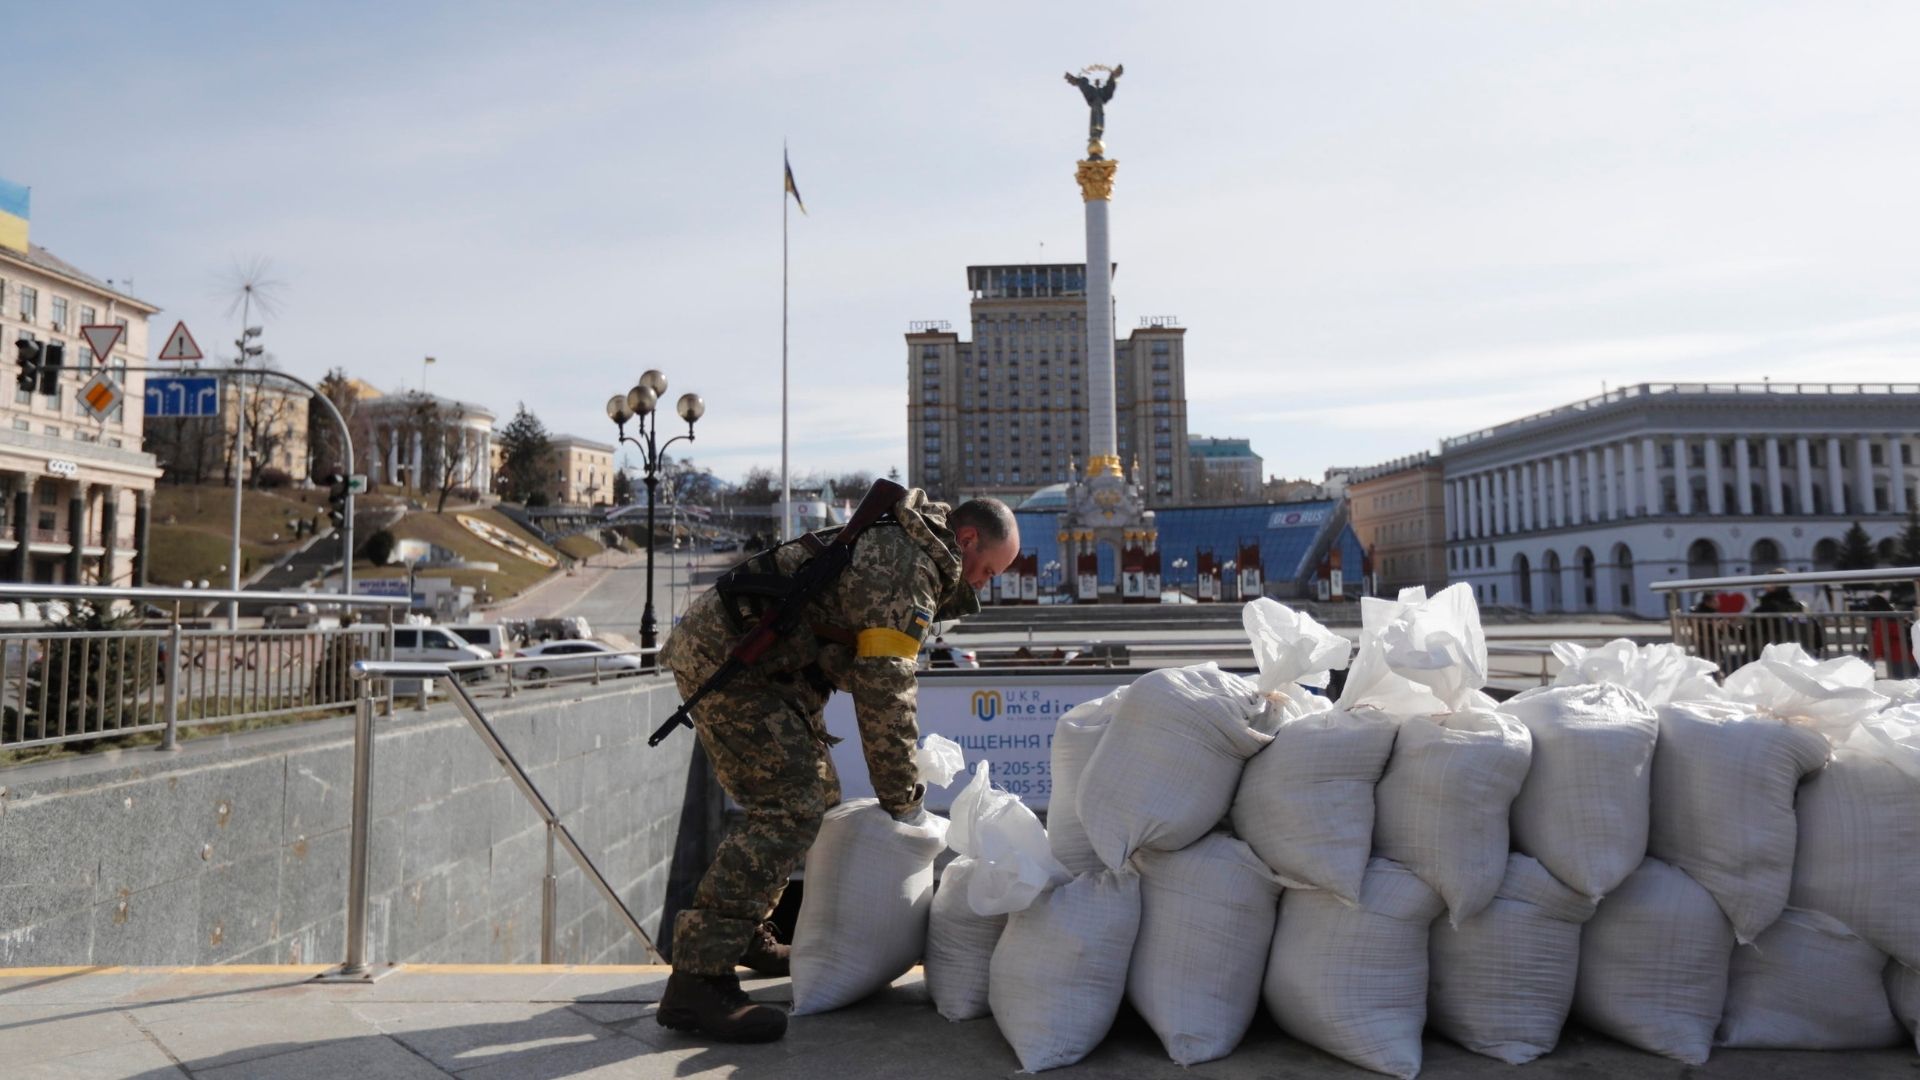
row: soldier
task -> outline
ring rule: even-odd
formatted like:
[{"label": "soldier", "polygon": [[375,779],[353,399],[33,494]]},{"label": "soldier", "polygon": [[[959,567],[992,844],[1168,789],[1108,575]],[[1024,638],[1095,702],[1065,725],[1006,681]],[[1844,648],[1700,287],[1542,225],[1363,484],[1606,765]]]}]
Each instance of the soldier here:
[{"label": "soldier", "polygon": [[[673,971],[656,1014],[660,1024],[726,1041],[772,1041],[786,1029],[785,1011],[751,1001],[739,986],[736,964],[767,974],[786,975],[789,955],[766,921],[817,832],[825,812],[841,800],[821,710],[835,688],[852,694],[868,771],[881,807],[903,822],[924,815],[916,770],[916,656],[930,625],[977,612],[976,590],[1005,569],[1019,551],[1018,527],[1010,510],[996,499],[974,499],[952,510],[915,489],[856,541],[851,566],[808,607],[803,629],[776,644],[753,668],[706,697],[691,718],[721,786],[742,807],[746,819],[723,840],[688,909],[677,914],[672,945]],[[812,556],[806,544],[790,542],[746,561],[693,603],[660,654],[688,697],[723,663],[732,644],[766,602],[752,590],[770,574],[789,575]]]}]

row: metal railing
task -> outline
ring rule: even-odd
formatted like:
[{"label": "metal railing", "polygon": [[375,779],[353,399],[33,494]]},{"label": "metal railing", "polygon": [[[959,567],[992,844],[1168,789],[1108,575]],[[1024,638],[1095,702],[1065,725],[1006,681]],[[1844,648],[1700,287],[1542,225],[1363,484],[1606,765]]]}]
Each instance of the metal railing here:
[{"label": "metal railing", "polygon": [[[136,615],[157,608],[167,614],[161,624],[90,629],[39,627],[0,632],[0,753],[158,732],[162,751],[176,749],[181,726],[347,710],[355,703],[349,667],[355,660],[392,656],[391,612],[408,601],[390,597],[320,597],[315,594],[0,583],[0,602],[37,601],[65,604],[69,617],[83,604],[105,613]],[[181,607],[219,601],[309,603],[318,599],[387,613],[382,622],[337,628],[238,630],[189,628],[181,622]]]},{"label": "metal railing", "polygon": [[502,662],[494,661],[446,664],[356,661],[350,671],[362,688],[357,703],[353,755],[353,781],[345,963],[330,978],[345,980],[369,980],[375,976],[367,957],[367,925],[375,700],[372,683],[377,679],[444,680],[459,712],[544,823],[546,834],[545,872],[543,876],[540,963],[552,964],[557,928],[557,847],[562,845],[643,946],[654,963],[665,960],[640,923],[530,779],[458,678],[464,672]]},{"label": "metal railing", "polygon": [[[1768,644],[1796,643],[1819,660],[1851,655],[1872,664],[1889,678],[1908,678],[1920,673],[1914,654],[1913,629],[1919,612],[1911,605],[1901,611],[1885,595],[1874,596],[1883,606],[1850,608],[1844,606],[1850,590],[1864,590],[1881,595],[1899,587],[1913,588],[1920,597],[1920,566],[1875,570],[1794,572],[1653,582],[1651,589],[1667,594],[1672,638],[1691,654],[1713,662],[1724,676],[1756,658]],[[1734,612],[1692,610],[1684,605],[1690,593],[1705,597],[1756,590],[1764,592],[1798,585],[1817,587],[1829,602],[1829,610],[1745,610]]]}]

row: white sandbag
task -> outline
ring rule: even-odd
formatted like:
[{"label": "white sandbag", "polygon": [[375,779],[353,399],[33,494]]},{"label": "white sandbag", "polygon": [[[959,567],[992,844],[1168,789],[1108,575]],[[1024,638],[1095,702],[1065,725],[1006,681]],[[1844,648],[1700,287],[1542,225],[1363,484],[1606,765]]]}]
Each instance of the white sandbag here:
[{"label": "white sandbag", "polygon": [[1739,942],[1751,942],[1777,917],[1788,901],[1796,846],[1795,794],[1802,777],[1821,767],[1830,755],[1827,740],[1811,729],[1750,714],[1743,707],[1703,703],[1676,703],[1659,708],[1660,730],[1653,767],[1649,854],[1682,869],[1712,894],[1732,923]]},{"label": "white sandbag", "polygon": [[918,963],[923,953],[933,888],[933,861],[944,847],[948,821],[925,812],[915,824],[896,822],[873,798],[846,801],[829,810],[805,861],[805,892],[796,923],[790,959],[795,1015],[824,1012],[851,1004],[883,988]]},{"label": "white sandbag", "polygon": [[1247,762],[1231,808],[1232,829],[1290,888],[1324,888],[1349,903],[1357,902],[1373,843],[1376,786],[1392,752],[1398,725],[1374,709],[1340,709],[1304,715],[1283,723],[1267,746]]},{"label": "white sandbag", "polygon": [[1100,698],[1074,706],[1057,721],[1050,750],[1051,789],[1046,816],[1049,843],[1056,858],[1075,875],[1105,868],[1087,838],[1076,807],[1081,774],[1111,722],[1127,689],[1123,686]]},{"label": "white sandbag", "polygon": [[1732,927],[1710,893],[1683,871],[1651,856],[1601,903],[1582,933],[1573,1015],[1588,1027],[1635,1047],[1697,1065],[1707,1061],[1726,998],[1728,972],[1735,941]]},{"label": "white sandbag", "polygon": [[1811,657],[1798,643],[1777,643],[1766,646],[1758,659],[1729,674],[1724,683],[1725,696],[1763,715],[1816,728],[1838,741],[1853,725],[1884,708],[1889,700],[1874,689],[1876,678],[1873,666],[1854,656],[1844,656],[1822,661]]},{"label": "white sandbag", "polygon": [[1796,808],[1798,835],[1792,879],[1791,904],[1832,915],[1876,947],[1909,966],[1920,965],[1920,744],[1914,726],[1901,721],[1910,710],[1920,722],[1920,706],[1884,713],[1858,726],[1828,765],[1811,776],[1800,786]]},{"label": "white sandbag", "polygon": [[1736,947],[1731,964],[1726,1005],[1717,1036],[1718,1045],[1733,1048],[1827,1050],[1880,1048],[1900,1043],[1904,1032],[1892,1013],[1884,980],[1887,957],[1835,919],[1820,913],[1789,908],[1753,944]]},{"label": "white sandbag", "polygon": [[[1628,639],[1618,639],[1591,648],[1568,642],[1552,643],[1551,652],[1562,665],[1553,682],[1553,687],[1608,685],[1631,691],[1649,705],[1655,707],[1676,701],[1724,699],[1724,693],[1713,677],[1717,667],[1713,662],[1688,655],[1684,649],[1673,643],[1638,645]],[[1531,689],[1514,700],[1540,692]]]},{"label": "white sandbag", "polygon": [[1261,995],[1272,1018],[1291,1036],[1359,1066],[1406,1079],[1418,1074],[1422,1061],[1422,1031],[1426,1018],[1429,928],[1445,906],[1437,893],[1410,871],[1386,859],[1375,858],[1369,865],[1358,906],[1351,906],[1323,890],[1289,890],[1284,893]]},{"label": "white sandbag", "polygon": [[1243,606],[1243,625],[1253,647],[1258,673],[1257,684],[1262,693],[1284,695],[1288,707],[1300,713],[1323,710],[1330,705],[1325,698],[1301,692],[1305,688],[1324,688],[1330,684],[1329,670],[1346,668],[1352,651],[1351,641],[1328,629],[1306,614],[1289,608],[1269,598],[1260,597]]},{"label": "white sandbag", "polygon": [[1140,878],[1130,870],[1108,870],[1084,875],[1046,893],[1025,910],[1010,916],[991,961],[989,1000],[996,1023],[1026,1071],[1033,1072],[1074,1064],[1096,1048],[1109,1032],[1124,997],[1129,963],[1140,920]]},{"label": "white sandbag", "polygon": [[1122,699],[1116,715],[1079,778],[1076,807],[1092,847],[1105,866],[1118,869],[1137,849],[1179,850],[1206,834],[1227,815],[1246,760],[1269,742],[1280,719],[1253,682],[1211,664],[1154,670],[1136,680]]},{"label": "white sandbag", "polygon": [[956,741],[933,732],[925,736],[915,755],[916,767],[919,781],[931,787],[947,787],[965,767],[963,750]]},{"label": "white sandbag", "polygon": [[1896,961],[1891,961],[1885,970],[1885,985],[1895,1016],[1914,1038],[1916,1050],[1920,1050],[1920,972]]},{"label": "white sandbag", "polygon": [[979,916],[972,911],[967,902],[967,885],[978,864],[972,857],[961,856],[945,867],[931,902],[925,950],[925,979],[936,1010],[951,1021],[976,1019],[989,1013],[989,978],[991,957],[1009,916],[1003,915]]},{"label": "white sandbag", "polygon": [[1509,843],[1509,811],[1528,773],[1532,739],[1526,727],[1504,713],[1474,709],[1430,717],[1403,718],[1388,765],[1375,791],[1374,852],[1405,866],[1442,894],[1454,926],[1480,912],[1491,901],[1505,875]]},{"label": "white sandbag", "polygon": [[1172,1061],[1185,1066],[1227,1056],[1242,1040],[1256,1011],[1282,887],[1246,843],[1217,831],[1178,852],[1141,851],[1133,859],[1141,880],[1141,918],[1128,975],[1127,998],[1160,1038]]},{"label": "white sandbag", "polygon": [[1361,599],[1362,630],[1360,646],[1338,703],[1347,707],[1371,706],[1398,717],[1452,712],[1475,704],[1488,675],[1487,647],[1471,587],[1462,583],[1447,587],[1429,600],[1423,587],[1403,588],[1397,601],[1368,597]]},{"label": "white sandbag", "polygon": [[976,761],[972,780],[954,800],[948,843],[957,853],[975,858],[978,866],[968,875],[967,896],[972,911],[980,916],[1004,915],[1024,908],[1043,891],[1068,880],[1072,876],[1053,856],[1042,824],[1018,796],[990,785],[990,761]]},{"label": "white sandbag", "polygon": [[1512,849],[1534,857],[1563,884],[1592,899],[1604,896],[1638,866],[1647,853],[1651,791],[1651,767],[1658,731],[1658,716],[1635,692],[1611,684],[1553,687],[1505,702],[1501,709],[1528,727],[1532,748],[1529,773],[1510,811]]},{"label": "white sandbag", "polygon": [[1571,1008],[1578,969],[1582,927],[1595,913],[1594,901],[1561,883],[1537,860],[1515,852],[1509,859],[1508,871],[1494,900],[1479,914],[1455,927],[1436,921],[1431,932],[1428,1021],[1435,1030],[1472,1051],[1512,1064],[1523,1064],[1553,1050]]}]

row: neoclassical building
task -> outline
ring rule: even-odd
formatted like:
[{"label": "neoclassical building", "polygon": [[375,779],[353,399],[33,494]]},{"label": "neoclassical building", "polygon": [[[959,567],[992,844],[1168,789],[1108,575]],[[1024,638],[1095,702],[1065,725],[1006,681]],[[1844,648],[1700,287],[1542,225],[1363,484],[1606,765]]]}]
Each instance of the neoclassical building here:
[{"label": "neoclassical building", "polygon": [[433,467],[439,456],[430,448],[438,440],[454,457],[451,487],[465,487],[484,494],[492,489],[492,432],[496,416],[484,406],[412,391],[396,394],[371,394],[362,383],[353,421],[358,468],[375,485],[392,485],[416,491],[438,490],[442,478]]},{"label": "neoclassical building", "polygon": [[1659,617],[1665,603],[1645,586],[1655,580],[1831,567],[1843,533],[1858,520],[1887,560],[1916,500],[1915,444],[1920,441],[1920,384],[1695,384],[1637,384],[1442,442],[1449,579],[1471,583],[1482,603],[1506,604],[1541,612],[1622,612]]}]

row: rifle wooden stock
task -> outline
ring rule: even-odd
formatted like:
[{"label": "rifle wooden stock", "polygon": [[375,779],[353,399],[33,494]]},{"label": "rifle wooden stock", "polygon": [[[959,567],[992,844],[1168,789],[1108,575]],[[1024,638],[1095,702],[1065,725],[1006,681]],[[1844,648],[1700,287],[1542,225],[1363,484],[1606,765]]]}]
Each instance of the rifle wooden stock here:
[{"label": "rifle wooden stock", "polygon": [[794,589],[781,604],[766,611],[755,626],[736,643],[725,662],[674,713],[649,736],[648,745],[654,748],[678,727],[692,728],[691,709],[706,696],[760,660],[767,650],[797,626],[807,605],[851,563],[853,546],[863,531],[895,507],[908,491],[905,487],[889,479],[877,479],[826,549],[796,571]]}]

